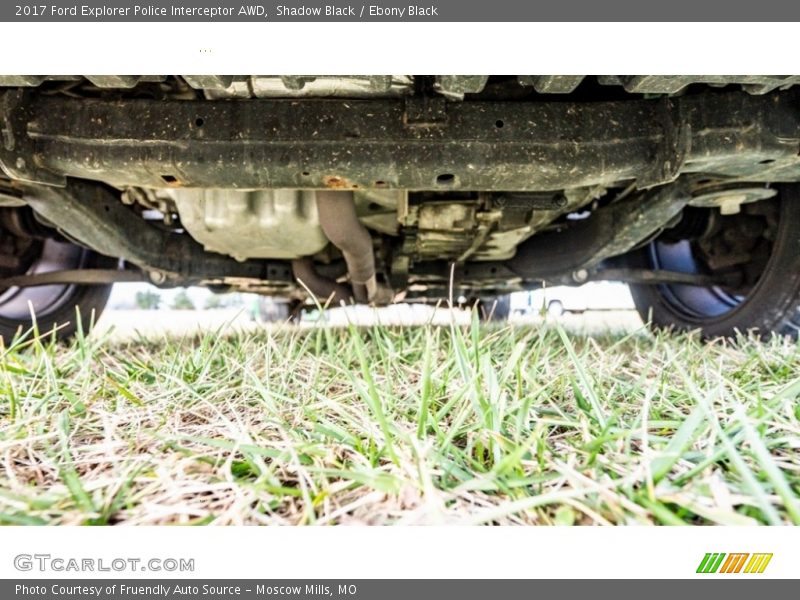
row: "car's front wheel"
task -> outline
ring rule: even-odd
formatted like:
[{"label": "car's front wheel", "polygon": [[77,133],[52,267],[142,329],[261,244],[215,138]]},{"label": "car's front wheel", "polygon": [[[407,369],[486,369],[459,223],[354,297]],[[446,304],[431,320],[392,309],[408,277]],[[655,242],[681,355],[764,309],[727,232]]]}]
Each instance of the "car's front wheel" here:
[{"label": "car's front wheel", "polygon": [[654,327],[682,330],[699,330],[705,338],[734,336],[739,332],[754,331],[763,336],[775,333],[797,337],[800,325],[800,189],[797,185],[780,186],[776,198],[742,205],[739,214],[723,216],[717,209],[688,207],[680,224],[626,258],[629,267],[681,272],[714,277],[721,283],[712,285],[662,284],[632,284],[631,291],[636,306],[643,319]]}]

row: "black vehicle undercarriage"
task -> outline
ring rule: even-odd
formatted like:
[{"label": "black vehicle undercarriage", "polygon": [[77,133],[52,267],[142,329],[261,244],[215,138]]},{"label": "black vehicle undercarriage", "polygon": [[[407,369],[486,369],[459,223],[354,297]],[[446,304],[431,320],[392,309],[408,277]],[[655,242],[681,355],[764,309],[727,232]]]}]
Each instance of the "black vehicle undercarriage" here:
[{"label": "black vehicle undercarriage", "polygon": [[[715,290],[713,302],[679,302],[687,327],[723,317],[713,306],[728,305],[732,315],[761,283],[779,245],[785,200],[800,179],[800,93],[795,76],[492,76],[425,76],[317,77],[305,76],[35,77],[0,77],[0,116],[2,123],[0,198],[0,315],[3,292],[37,286],[97,285],[140,279],[164,286],[196,285],[251,291],[302,301],[311,295],[323,302],[384,304],[398,300],[435,301],[453,294],[469,298],[495,296],[548,284],[577,284],[592,280],[625,280],[650,291]],[[102,268],[74,267],[31,271],[30,257],[46,241],[75,245],[124,262]],[[682,259],[666,251],[685,243],[692,248]]]}]

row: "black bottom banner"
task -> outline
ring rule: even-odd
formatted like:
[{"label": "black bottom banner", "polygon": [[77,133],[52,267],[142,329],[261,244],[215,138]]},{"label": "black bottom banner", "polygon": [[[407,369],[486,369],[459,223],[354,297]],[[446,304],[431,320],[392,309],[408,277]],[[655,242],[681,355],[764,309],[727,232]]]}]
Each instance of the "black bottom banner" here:
[{"label": "black bottom banner", "polygon": [[688,580],[461,580],[420,580],[408,579],[386,580],[260,580],[256,579],[222,580],[163,579],[159,580],[70,579],[0,580],[0,599],[61,600],[115,599],[124,600],[149,600],[187,598],[206,598],[210,600],[253,600],[267,598],[319,599],[324,598],[375,600],[438,598],[456,598],[460,600],[496,598],[503,599],[549,597],[606,597],[612,593],[618,599],[674,600],[678,598],[703,598],[705,594],[724,594],[727,600],[762,597],[766,594],[772,597],[791,597],[798,591],[796,581],[711,576]]}]

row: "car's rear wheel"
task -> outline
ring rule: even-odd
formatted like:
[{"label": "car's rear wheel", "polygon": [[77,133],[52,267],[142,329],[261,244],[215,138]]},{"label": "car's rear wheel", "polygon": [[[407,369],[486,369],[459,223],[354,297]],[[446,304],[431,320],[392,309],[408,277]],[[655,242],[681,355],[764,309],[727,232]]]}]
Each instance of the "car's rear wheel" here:
[{"label": "car's rear wheel", "polygon": [[715,276],[725,283],[705,286],[680,284],[630,285],[633,299],[642,318],[656,328],[670,328],[678,330],[699,330],[704,337],[722,337],[752,331],[764,336],[774,333],[797,337],[800,320],[800,188],[795,185],[780,186],[777,198],[743,205],[739,214],[723,216],[715,209],[686,209],[682,222],[627,258],[628,266]]},{"label": "car's rear wheel", "polygon": [[547,306],[547,313],[551,316],[555,317],[559,317],[563,315],[565,311],[564,307],[562,302],[558,300],[551,300]]},{"label": "car's rear wheel", "polygon": [[[32,287],[20,287],[0,288],[0,337],[7,346],[17,334],[32,329],[35,320],[38,331],[43,334],[54,331],[57,338],[63,340],[74,335],[79,325],[78,318],[84,331],[88,332],[89,328],[99,317],[107,302],[112,286],[107,284],[99,285],[82,285],[64,284]],[[31,274],[70,269],[93,268],[114,268],[118,262],[73,244],[52,239],[27,241],[23,252],[16,255],[6,255],[0,278],[14,275]]]}]

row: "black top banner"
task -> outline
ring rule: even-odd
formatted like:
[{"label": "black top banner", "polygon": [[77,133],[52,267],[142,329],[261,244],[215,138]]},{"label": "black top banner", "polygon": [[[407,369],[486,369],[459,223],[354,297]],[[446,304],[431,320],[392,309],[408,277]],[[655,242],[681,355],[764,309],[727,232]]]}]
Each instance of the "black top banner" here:
[{"label": "black top banner", "polygon": [[127,0],[57,0],[49,2],[13,2],[0,4],[0,21],[5,22],[345,22],[638,22],[646,21],[655,22],[783,22],[800,20],[800,4],[781,0],[731,0],[724,2],[716,0],[515,0],[422,0],[415,2],[400,0],[343,1],[339,0],[285,0],[281,2],[251,3],[227,0],[155,0],[135,4]]}]

